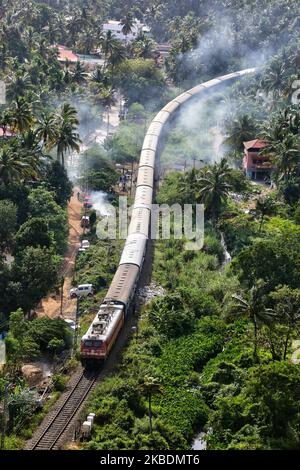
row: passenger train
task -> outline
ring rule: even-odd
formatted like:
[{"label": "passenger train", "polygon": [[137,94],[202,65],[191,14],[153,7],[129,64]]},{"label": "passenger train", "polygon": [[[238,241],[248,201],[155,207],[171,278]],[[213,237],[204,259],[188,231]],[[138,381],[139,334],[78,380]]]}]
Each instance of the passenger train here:
[{"label": "passenger train", "polygon": [[151,208],[153,198],[155,165],[159,140],[165,124],[177,110],[191,99],[218,85],[235,80],[247,74],[254,73],[256,69],[247,69],[237,72],[228,74],[201,84],[183,93],[167,104],[156,116],[149,127],[143,143],[139,164],[136,190],[131,220],[127,237],[118,268],[105,298],[88,330],[81,340],[81,361],[84,366],[96,365],[106,360],[123,326],[134,298],[145,256],[146,249],[150,226]]}]

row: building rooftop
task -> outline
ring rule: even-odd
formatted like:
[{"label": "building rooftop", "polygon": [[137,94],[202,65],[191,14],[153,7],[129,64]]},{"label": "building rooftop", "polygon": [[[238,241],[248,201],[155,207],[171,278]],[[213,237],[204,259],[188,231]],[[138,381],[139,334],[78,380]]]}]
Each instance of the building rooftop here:
[{"label": "building rooftop", "polygon": [[57,45],[58,53],[58,61],[63,62],[67,62],[65,61],[72,62],[77,62],[79,61],[79,57],[74,53],[73,54],[72,50],[67,49],[66,47],[61,45]]},{"label": "building rooftop", "polygon": [[243,142],[244,146],[246,150],[249,150],[250,148],[261,149],[266,147],[266,143],[264,140],[258,139],[254,139],[256,140],[246,141],[248,142]]}]

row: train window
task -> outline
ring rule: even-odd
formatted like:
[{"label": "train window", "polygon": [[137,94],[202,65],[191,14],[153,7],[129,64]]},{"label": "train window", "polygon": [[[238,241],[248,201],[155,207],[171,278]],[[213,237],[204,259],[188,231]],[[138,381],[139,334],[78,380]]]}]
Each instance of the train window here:
[{"label": "train window", "polygon": [[85,340],[84,342],[84,346],[90,348],[99,348],[101,347],[103,342],[99,340]]}]

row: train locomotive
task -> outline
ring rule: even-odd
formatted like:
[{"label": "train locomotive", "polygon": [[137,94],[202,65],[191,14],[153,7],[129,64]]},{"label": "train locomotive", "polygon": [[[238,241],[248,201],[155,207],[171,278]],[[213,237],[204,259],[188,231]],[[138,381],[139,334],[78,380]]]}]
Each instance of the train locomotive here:
[{"label": "train locomotive", "polygon": [[139,163],[137,184],[132,214],[127,237],[119,265],[105,298],[87,332],[81,339],[81,361],[84,366],[96,365],[106,360],[123,326],[133,301],[145,257],[147,242],[149,234],[152,202],[153,197],[155,164],[159,139],[165,124],[177,109],[192,98],[222,83],[232,81],[250,73],[255,73],[254,68],[228,74],[201,84],[183,93],[167,104],[156,116],[151,123],[144,140]]}]

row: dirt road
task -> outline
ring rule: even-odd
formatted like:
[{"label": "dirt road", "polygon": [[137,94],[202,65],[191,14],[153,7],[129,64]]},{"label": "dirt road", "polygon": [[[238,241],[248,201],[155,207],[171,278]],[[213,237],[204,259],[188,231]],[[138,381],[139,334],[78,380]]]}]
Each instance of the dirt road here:
[{"label": "dirt road", "polygon": [[[63,317],[66,318],[75,319],[76,300],[69,300],[69,292],[74,273],[76,253],[80,245],[80,236],[82,232],[80,225],[82,203],[79,202],[77,196],[79,190],[76,186],[68,206],[68,219],[69,227],[68,246],[60,276],[64,277],[63,300]],[[38,316],[43,316],[56,317],[61,316],[61,296],[59,295],[51,294],[40,302],[39,308],[36,311]]]}]

